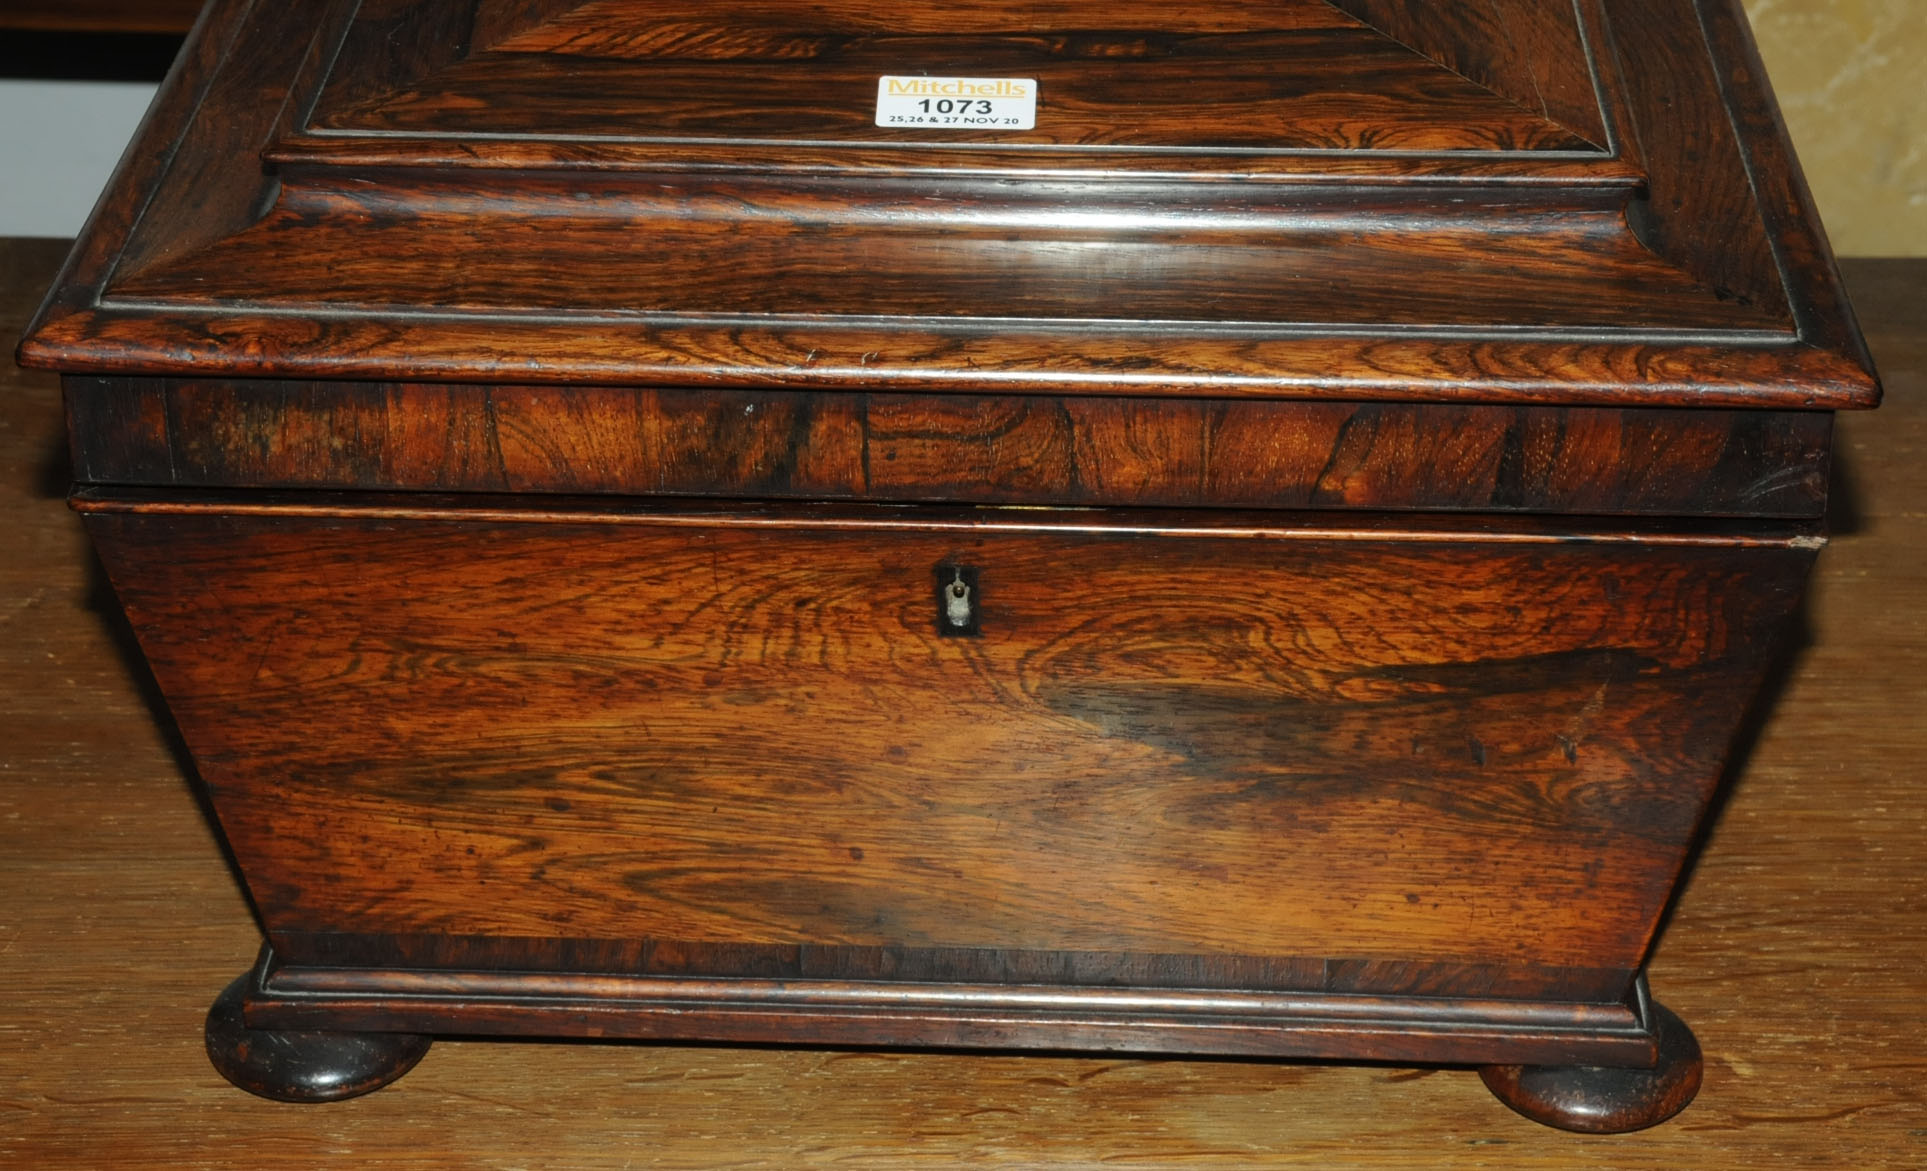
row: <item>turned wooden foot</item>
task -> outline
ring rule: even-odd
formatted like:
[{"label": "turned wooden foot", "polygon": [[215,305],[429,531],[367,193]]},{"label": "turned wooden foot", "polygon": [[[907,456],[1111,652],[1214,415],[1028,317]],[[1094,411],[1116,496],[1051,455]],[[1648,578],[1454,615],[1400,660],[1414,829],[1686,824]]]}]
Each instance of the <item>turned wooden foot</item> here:
[{"label": "turned wooden foot", "polygon": [[350,1098],[380,1088],[407,1073],[429,1049],[431,1037],[405,1034],[257,1030],[246,1027],[242,1017],[243,992],[255,975],[251,971],[231,983],[209,1009],[205,1029],[206,1050],[214,1066],[231,1084],[261,1097],[290,1102],[323,1102]]},{"label": "turned wooden foot", "polygon": [[1481,1078],[1498,1099],[1526,1118],[1563,1130],[1597,1134],[1622,1133],[1650,1127],[1671,1118],[1691,1102],[1701,1085],[1703,1065],[1699,1044],[1685,1024],[1671,1011],[1653,1003],[1649,1008],[1658,1042],[1659,1062],[1651,1069],[1627,1069],[1583,1066],[1488,1066],[1481,1069]]}]

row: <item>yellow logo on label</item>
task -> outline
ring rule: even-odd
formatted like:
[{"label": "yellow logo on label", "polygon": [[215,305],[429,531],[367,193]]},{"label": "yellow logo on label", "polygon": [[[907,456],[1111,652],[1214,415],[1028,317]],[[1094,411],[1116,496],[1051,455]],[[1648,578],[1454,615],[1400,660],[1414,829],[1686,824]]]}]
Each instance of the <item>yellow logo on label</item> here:
[{"label": "yellow logo on label", "polygon": [[1023,82],[1009,79],[934,79],[891,77],[886,80],[888,96],[990,97],[1022,98],[1029,95],[1030,89]]}]

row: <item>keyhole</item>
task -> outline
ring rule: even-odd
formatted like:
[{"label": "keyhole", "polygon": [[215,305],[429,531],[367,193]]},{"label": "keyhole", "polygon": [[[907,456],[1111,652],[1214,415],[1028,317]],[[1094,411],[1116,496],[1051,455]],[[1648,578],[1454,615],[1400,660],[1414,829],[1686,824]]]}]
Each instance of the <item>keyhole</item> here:
[{"label": "keyhole", "polygon": [[936,570],[937,625],[939,634],[948,637],[973,637],[978,635],[981,612],[979,580],[979,570],[953,565],[940,565]]},{"label": "keyhole", "polygon": [[969,599],[969,587],[959,578],[948,587],[947,594],[946,616],[952,626],[962,628],[971,625],[972,609]]}]

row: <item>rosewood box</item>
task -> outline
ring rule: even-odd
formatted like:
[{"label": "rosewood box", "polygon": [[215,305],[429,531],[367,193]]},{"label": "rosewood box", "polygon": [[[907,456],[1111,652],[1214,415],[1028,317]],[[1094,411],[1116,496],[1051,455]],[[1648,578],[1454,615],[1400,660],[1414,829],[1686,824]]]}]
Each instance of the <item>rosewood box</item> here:
[{"label": "rosewood box", "polygon": [[1476,1065],[1503,1102],[1554,1126],[1607,1132],[1654,1124],[1691,1099],[1701,1062],[1689,1030],[1649,998],[1641,971],[1749,703],[1780,647],[1822,536],[1832,410],[1873,406],[1879,393],[1734,0],[1332,0],[894,4],[875,0],[212,0],[21,352],[64,373],[79,508],[187,744],[267,937],[260,960],[210,1012],[210,1056],[243,1089],[298,1101],[349,1096],[401,1076],[439,1033],[1163,1052]]}]

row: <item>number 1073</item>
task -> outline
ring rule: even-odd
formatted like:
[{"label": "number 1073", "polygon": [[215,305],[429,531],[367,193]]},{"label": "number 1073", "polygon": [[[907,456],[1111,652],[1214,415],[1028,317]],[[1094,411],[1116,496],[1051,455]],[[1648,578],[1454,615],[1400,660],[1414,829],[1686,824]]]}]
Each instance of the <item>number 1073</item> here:
[{"label": "number 1073", "polygon": [[919,108],[926,113],[953,114],[962,114],[973,113],[983,115],[992,114],[994,107],[990,100],[976,99],[931,99],[925,98],[918,101]]}]

